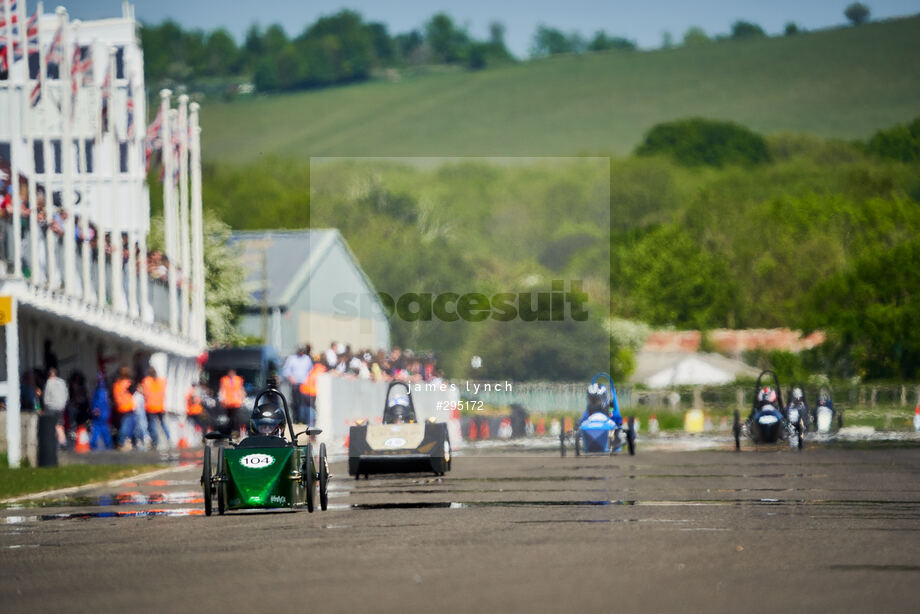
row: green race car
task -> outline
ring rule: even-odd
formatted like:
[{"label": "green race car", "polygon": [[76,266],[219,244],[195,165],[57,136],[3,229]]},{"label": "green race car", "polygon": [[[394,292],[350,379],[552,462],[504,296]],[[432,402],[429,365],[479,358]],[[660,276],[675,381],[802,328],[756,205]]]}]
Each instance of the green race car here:
[{"label": "green race car", "polygon": [[[269,382],[269,387],[257,396],[254,403],[253,425],[267,423],[271,430],[251,429],[254,433],[234,444],[224,433],[207,433],[206,440],[223,441],[227,445],[217,446],[216,466],[212,466],[212,449],[209,445],[204,448],[202,479],[205,515],[212,515],[213,500],[216,495],[218,513],[223,514],[229,510],[292,508],[305,506],[310,513],[314,511],[318,489],[320,509],[327,510],[329,470],[325,444],[320,445],[318,458],[314,456],[313,444],[297,445],[297,438],[302,435],[313,436],[321,433],[321,429],[309,428],[295,435],[286,400],[273,382]],[[291,441],[283,437],[285,424],[291,434]],[[271,416],[277,416],[272,423]]]}]

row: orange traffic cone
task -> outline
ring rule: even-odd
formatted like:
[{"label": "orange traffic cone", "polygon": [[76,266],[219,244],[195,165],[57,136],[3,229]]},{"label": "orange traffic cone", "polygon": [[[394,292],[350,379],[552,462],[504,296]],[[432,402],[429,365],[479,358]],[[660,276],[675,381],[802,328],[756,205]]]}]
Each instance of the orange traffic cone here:
[{"label": "orange traffic cone", "polygon": [[490,439],[490,430],[489,423],[487,420],[482,422],[480,429],[480,439]]},{"label": "orange traffic cone", "polygon": [[186,424],[183,420],[179,426],[180,436],[177,445],[177,449],[187,449],[189,446],[186,434]]},{"label": "orange traffic cone", "polygon": [[468,439],[474,441],[478,438],[478,431],[477,424],[475,420],[470,422],[470,427],[469,432]]},{"label": "orange traffic cone", "polygon": [[564,419],[564,431],[567,432],[573,430],[573,421],[571,416],[565,416]]},{"label": "orange traffic cone", "polygon": [[915,408],[915,412],[913,420],[913,426],[915,431],[920,431],[920,404],[919,402]]},{"label": "orange traffic cone", "polygon": [[536,434],[541,436],[545,434],[546,431],[545,418],[542,417],[537,420],[536,425]]},{"label": "orange traffic cone", "polygon": [[90,452],[90,442],[88,432],[85,426],[78,427],[74,451],[77,453],[82,454]]}]

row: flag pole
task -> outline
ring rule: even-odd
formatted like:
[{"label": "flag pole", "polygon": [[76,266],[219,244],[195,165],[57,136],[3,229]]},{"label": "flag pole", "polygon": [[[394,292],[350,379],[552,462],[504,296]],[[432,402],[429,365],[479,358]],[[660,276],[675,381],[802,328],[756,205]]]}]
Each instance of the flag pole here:
[{"label": "flag pole", "polygon": [[[38,281],[39,253],[38,249],[39,231],[37,217],[37,183],[38,175],[35,157],[35,108],[31,102],[31,92],[36,86],[41,90],[42,85],[41,81],[42,71],[41,53],[42,43],[39,23],[43,4],[39,2],[36,9],[36,19],[35,26],[37,34],[38,54],[39,59],[36,84],[29,90],[30,98],[28,109],[28,115],[31,119],[28,131],[27,154],[31,161],[32,172],[28,182],[29,222],[30,279],[32,284],[37,285]],[[30,55],[28,45],[28,32],[26,32],[27,43],[26,47],[27,75],[29,75],[28,64]]]},{"label": "flag pole", "polygon": [[[39,59],[38,75],[39,79],[39,106],[44,108],[40,110],[41,140],[42,144],[41,155],[44,183],[43,189],[44,193],[45,239],[45,249],[43,250],[46,261],[43,273],[46,288],[52,288],[54,276],[54,262],[53,233],[49,219],[49,214],[53,205],[53,199],[50,188],[50,182],[53,172],[51,165],[54,161],[52,156],[49,165],[49,130],[50,112],[48,108],[47,80],[48,80],[45,52],[41,39],[41,30],[40,23],[43,12],[43,2],[38,2],[37,7],[39,14],[39,45],[38,49]],[[36,210],[38,207],[38,197],[36,197]]]},{"label": "flag pole", "polygon": [[[53,192],[51,182],[56,171],[56,160],[53,152],[49,152],[50,146],[48,124],[54,111],[48,101],[46,95],[50,96],[46,83],[47,79],[47,57],[43,57],[39,68],[45,73],[43,80],[41,104],[46,108],[42,118],[44,127],[43,132],[44,139],[43,146],[43,155],[45,175],[46,180],[44,185],[45,201],[44,209],[46,230],[45,234],[46,248],[46,271],[47,287],[52,290],[60,289],[56,283],[57,271],[55,251],[56,241],[53,230],[54,206]],[[57,35],[57,31],[52,37],[51,47],[53,51]],[[60,78],[60,64],[58,64],[58,75]],[[51,154],[49,165],[49,153]]]},{"label": "flag pole", "polygon": [[[89,232],[90,205],[89,158],[87,150],[88,139],[86,134],[81,134],[78,141],[78,154],[82,162],[80,224],[81,278],[82,293],[84,300],[88,303],[92,303],[95,299],[91,286],[91,258]],[[87,75],[85,64],[77,86],[82,89]],[[87,49],[89,62],[93,63],[93,51],[95,45],[90,44]],[[81,61],[86,62],[87,60],[83,58],[81,52]],[[94,167],[98,162],[95,158],[93,162]],[[87,132],[91,125],[87,122]],[[86,101],[86,106],[90,103]]]},{"label": "flag pole", "polygon": [[[84,80],[86,76],[86,61],[83,56],[79,38],[80,21],[75,19],[72,23],[73,28],[74,54],[81,65],[75,75],[73,70],[70,78],[75,81],[71,84],[74,94],[72,98],[74,107],[71,111],[71,115],[76,122],[77,127],[76,142],[77,166],[76,170],[78,183],[80,188],[79,216],[80,220],[79,231],[79,245],[80,267],[79,273],[80,285],[80,294],[85,302],[92,302],[94,297],[90,285],[90,256],[88,236],[89,198],[88,169],[88,158],[86,148],[86,142],[78,117],[77,109]],[[88,53],[92,54],[92,47],[88,47]]]},{"label": "flag pole", "polygon": [[204,274],[202,195],[201,188],[200,144],[199,107],[198,103],[194,102],[190,104],[191,116],[190,148],[191,186],[191,227],[193,259],[193,280],[192,284],[194,301],[195,325],[194,335],[202,346],[206,343],[206,324]]},{"label": "flag pole", "polygon": [[106,295],[105,242],[107,220],[103,214],[103,195],[104,175],[102,169],[103,148],[102,137],[102,120],[103,90],[105,82],[105,76],[99,86],[99,102],[96,114],[96,133],[94,143],[94,169],[96,192],[99,196],[94,204],[96,228],[96,247],[97,285],[96,290],[98,307],[103,308],[106,304]]},{"label": "flag pole", "polygon": [[120,176],[120,152],[115,127],[114,115],[115,81],[116,74],[115,67],[117,48],[109,47],[108,81],[109,85],[108,94],[107,120],[111,144],[111,217],[112,223],[111,240],[112,252],[111,257],[112,293],[112,308],[118,312],[124,312],[126,308],[123,284],[123,249],[121,215],[120,208],[122,204],[119,196]]},{"label": "flag pole", "polygon": [[178,113],[180,178],[179,182],[180,217],[179,240],[180,266],[182,271],[181,300],[181,330],[185,336],[189,337],[190,302],[191,264],[189,238],[189,206],[188,183],[189,177],[188,154],[188,96],[184,94],[178,97],[179,107]]},{"label": "flag pole", "polygon": [[[12,247],[13,275],[19,278],[22,274],[21,257],[21,209],[22,197],[19,180],[20,172],[20,162],[17,151],[21,135],[21,128],[22,108],[13,101],[20,97],[15,96],[17,85],[15,75],[15,41],[13,35],[13,21],[12,0],[3,0],[5,4],[6,36],[8,106],[10,125],[10,173],[9,184],[11,189],[12,203]],[[21,30],[23,25],[17,16]]]},{"label": "flag pole", "polygon": [[73,189],[73,153],[70,85],[72,56],[68,13],[64,7],[58,7],[56,11],[62,27],[62,49],[59,79],[62,106],[61,117],[62,129],[61,144],[62,168],[62,206],[65,217],[63,242],[64,258],[64,292],[69,295],[75,295],[75,235]]},{"label": "flag pole", "polygon": [[162,157],[164,169],[163,188],[164,214],[164,241],[168,275],[169,324],[171,332],[178,332],[178,320],[176,308],[176,301],[177,297],[175,279],[175,255],[173,250],[174,214],[172,200],[172,177],[173,169],[172,162],[171,123],[170,98],[172,91],[163,88],[160,92],[161,100],[161,109],[163,121],[162,128],[163,133],[162,144]]},{"label": "flag pole", "polygon": [[133,191],[134,199],[134,206],[138,222],[137,229],[138,273],[139,296],[138,315],[142,321],[146,321],[150,310],[148,297],[149,287],[147,263],[146,236],[149,226],[149,196],[146,183],[146,159],[139,156],[146,154],[145,144],[146,134],[146,101],[144,76],[141,71],[138,81],[140,86],[138,90],[142,94],[135,100],[135,123],[140,117],[142,130],[136,128],[135,137],[137,164],[137,182]]},{"label": "flag pole", "polygon": [[[137,131],[137,107],[131,109],[131,123],[126,123],[127,193],[126,201],[129,220],[126,225],[128,238],[128,262],[127,266],[128,284],[128,312],[133,318],[138,316],[137,285],[137,260],[136,251],[138,217],[135,184],[136,178],[135,169],[137,162],[132,154],[137,149],[132,146],[132,141],[136,141]],[[129,100],[127,93],[133,95],[134,90],[133,73],[126,70],[125,75],[127,80],[126,99],[126,113]],[[128,132],[133,126],[134,134]],[[135,104],[132,98],[131,105]]]}]

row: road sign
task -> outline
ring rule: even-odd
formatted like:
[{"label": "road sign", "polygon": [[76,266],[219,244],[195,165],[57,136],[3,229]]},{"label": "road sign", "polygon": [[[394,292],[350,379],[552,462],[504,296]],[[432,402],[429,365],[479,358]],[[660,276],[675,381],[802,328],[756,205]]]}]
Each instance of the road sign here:
[{"label": "road sign", "polygon": [[0,296],[0,325],[4,326],[12,321],[12,296]]}]

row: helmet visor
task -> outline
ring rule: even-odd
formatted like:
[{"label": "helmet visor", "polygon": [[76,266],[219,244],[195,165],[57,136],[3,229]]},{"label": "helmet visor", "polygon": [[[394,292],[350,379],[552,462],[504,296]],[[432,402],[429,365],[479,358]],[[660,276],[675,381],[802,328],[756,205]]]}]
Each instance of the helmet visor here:
[{"label": "helmet visor", "polygon": [[262,419],[255,422],[256,429],[259,434],[266,435],[278,435],[281,431],[281,422],[277,420]]}]

